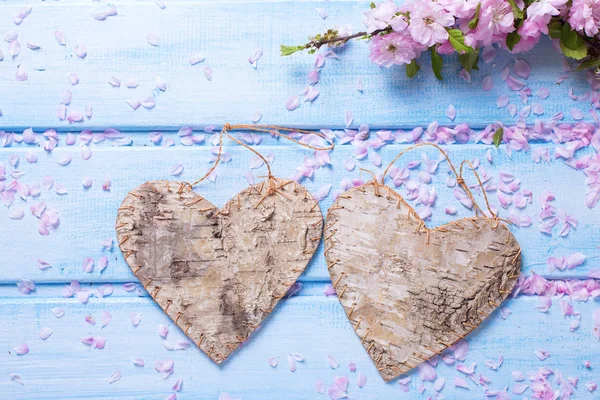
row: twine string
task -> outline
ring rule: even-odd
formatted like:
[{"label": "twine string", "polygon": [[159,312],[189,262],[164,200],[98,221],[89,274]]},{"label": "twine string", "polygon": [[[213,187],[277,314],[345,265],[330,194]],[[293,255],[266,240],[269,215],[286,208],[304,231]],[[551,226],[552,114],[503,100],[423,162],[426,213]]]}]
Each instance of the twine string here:
[{"label": "twine string", "polygon": [[435,147],[443,155],[451,169],[456,179],[457,184],[461,186],[474,205],[476,214],[479,212],[483,215],[487,217],[485,213],[477,203],[473,194],[463,178],[463,167],[466,163],[473,172],[483,193],[487,208],[492,219],[496,219],[497,218],[496,214],[492,211],[484,186],[476,170],[468,160],[464,160],[461,164],[459,173],[445,151],[439,146],[433,143],[418,143],[400,152],[385,169],[380,182],[383,186],[386,177],[392,165],[406,153],[420,147]]},{"label": "twine string", "polygon": [[[459,170],[460,176],[462,179],[463,175],[463,166],[466,164],[473,173],[477,180],[486,204],[486,206],[490,214],[493,219],[497,218],[497,215],[491,210],[491,206],[482,181],[478,173],[475,168],[471,163],[471,162],[467,160],[462,160]],[[481,212],[481,208],[475,203],[469,190],[470,196],[473,202]],[[462,181],[464,185],[464,178]],[[482,214],[486,214],[482,212]]]},{"label": "twine string", "polygon": [[[223,136],[225,135],[233,141],[249,150],[258,156],[267,166],[269,184],[274,176],[272,176],[270,164],[264,156],[254,149],[231,135],[228,131],[237,130],[248,130],[256,132],[267,133],[289,140],[303,147],[318,151],[328,151],[334,149],[334,142],[321,133],[317,132],[292,128],[269,125],[250,125],[246,124],[232,125],[225,123],[219,135],[219,148],[216,160],[206,174],[191,184],[190,186],[193,187],[199,184],[212,174],[221,161],[223,144]],[[282,133],[279,131],[315,135],[325,140],[329,145],[325,147],[314,146],[310,144],[304,143],[288,135]]]}]

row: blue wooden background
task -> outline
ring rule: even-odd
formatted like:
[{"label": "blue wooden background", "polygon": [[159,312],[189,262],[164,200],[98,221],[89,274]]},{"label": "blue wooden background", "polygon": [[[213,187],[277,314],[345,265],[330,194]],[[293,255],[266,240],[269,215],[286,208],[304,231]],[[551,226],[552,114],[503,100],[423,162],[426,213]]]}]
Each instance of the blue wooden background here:
[{"label": "blue wooden background", "polygon": [[[174,393],[181,399],[217,399],[222,392],[241,399],[316,399],[328,397],[315,391],[315,382],[320,379],[329,387],[337,375],[350,378],[349,399],[425,398],[437,395],[430,381],[421,395],[418,374],[411,373],[410,392],[403,392],[397,382],[384,383],[356,337],[336,298],[323,295],[329,280],[321,248],[300,280],[304,288],[281,304],[253,338],[225,364],[218,367],[194,347],[181,351],[167,351],[157,333],[157,325],[171,323],[145,293],[124,291],[122,284],[136,281],[119,252],[103,249],[100,242],[114,237],[114,222],[119,204],[130,189],[149,179],[194,180],[210,166],[209,137],[197,146],[182,146],[177,131],[189,125],[200,135],[205,127],[226,123],[249,123],[256,112],[262,113],[261,122],[309,129],[344,129],[346,110],[354,114],[352,129],[367,123],[373,132],[378,129],[426,127],[433,121],[450,126],[463,122],[477,130],[497,121],[510,125],[518,120],[495,104],[499,95],[509,95],[512,103],[520,104],[519,96],[502,81],[501,72],[514,58],[499,49],[497,58],[473,73],[471,84],[458,77],[460,66],[449,58],[444,68],[446,79],[439,83],[426,68],[413,80],[406,79],[403,68],[381,69],[369,62],[366,44],[355,43],[338,52],[339,59],[327,58],[320,75],[319,97],[291,112],[285,108],[286,99],[303,91],[316,57],[299,53],[289,58],[279,57],[279,43],[296,44],[322,29],[338,24],[352,24],[357,31],[369,1],[167,1],[164,9],[151,1],[114,1],[118,14],[98,22],[90,15],[107,9],[107,3],[72,0],[35,2],[31,14],[17,27],[11,15],[31,3],[16,0],[0,4],[0,34],[16,30],[23,50],[17,57],[10,57],[6,41],[0,44],[5,59],[0,62],[0,130],[20,134],[29,127],[39,134],[50,128],[58,130],[61,142],[51,154],[38,145],[15,144],[0,148],[0,162],[9,174],[16,169],[25,173],[19,181],[33,186],[49,175],[69,192],[61,195],[43,189],[38,199],[18,200],[9,208],[0,206],[0,397],[8,399],[162,399]],[[532,161],[533,149],[547,148],[553,156],[555,144],[536,141],[529,150],[508,154],[503,146],[493,150],[493,165],[484,160],[490,145],[470,143],[447,146],[453,161],[480,159],[486,170],[497,176],[500,170],[515,174],[534,195],[534,202],[523,212],[535,219],[532,227],[513,230],[524,251],[523,274],[537,273],[548,279],[587,279],[590,271],[599,268],[600,214],[584,205],[585,175],[557,160],[539,164]],[[477,363],[477,371],[490,378],[489,390],[512,390],[514,369],[526,372],[546,367],[581,380],[572,398],[597,399],[582,384],[600,378],[600,347],[592,332],[592,315],[599,301],[573,302],[581,316],[581,327],[572,333],[555,297],[548,313],[536,312],[537,296],[519,296],[504,303],[513,313],[505,321],[498,312],[467,338],[470,350],[466,363]],[[561,58],[547,42],[525,57],[533,72],[527,83],[531,89],[550,88],[550,98],[540,101],[546,113],[526,119],[528,124],[564,111],[566,123],[573,123],[571,109],[580,109],[590,123],[589,102],[571,100],[567,94],[590,91],[584,73],[572,72],[561,86],[554,83],[564,72]],[[237,145],[227,145],[232,161],[219,167],[216,183],[203,183],[197,190],[220,207],[245,186],[253,155]],[[556,193],[555,204],[577,217],[580,225],[566,237],[542,235],[537,228],[538,199],[545,189]],[[342,163],[353,155],[354,147],[340,145],[331,154],[332,166],[318,169],[304,184],[314,193],[329,184],[335,192],[343,178],[367,178],[357,170],[347,172]],[[266,138],[257,150],[274,154],[273,170],[277,176],[290,177],[312,151]],[[91,159],[82,160],[80,145],[66,146],[67,133],[90,129],[98,134],[108,128],[117,128],[125,138],[93,143]],[[453,377],[464,375],[440,361],[436,372],[447,381],[439,396],[459,399],[484,398],[485,388],[468,380],[470,390],[453,387]],[[456,205],[460,216],[469,215],[444,184],[444,165],[434,179],[439,194],[432,225],[449,220],[443,208]],[[60,214],[60,228],[42,237],[28,208],[43,200]],[[56,112],[63,90],[72,90],[71,111],[93,106],[93,116],[73,125],[57,119]],[[91,297],[87,303],[63,297],[64,286],[74,280],[90,291],[111,283],[115,292],[103,298]],[[550,272],[546,264],[548,257],[576,253],[586,254],[587,262],[574,270]],[[173,358],[176,371],[164,381],[154,369],[154,361]],[[86,257],[97,259],[108,255],[108,268],[85,273],[81,265]],[[96,334],[108,338],[102,351],[83,345],[78,338]],[[157,106],[133,111],[125,101],[144,99],[153,95]],[[380,150],[384,166],[406,145],[390,144]],[[168,148],[151,143],[148,132],[159,131],[176,145]],[[20,295],[15,284],[22,279],[31,279],[38,285],[32,294]],[[109,76],[140,82],[136,89],[108,85]],[[294,373],[287,367],[287,355],[298,352],[305,358]],[[487,368],[483,362],[503,356],[504,363],[496,372]],[[254,70],[247,60],[257,48],[265,52]],[[114,316],[108,327],[100,328],[100,314],[106,309]],[[481,89],[483,77],[491,74],[495,87],[488,92]],[[170,324],[169,342],[175,343],[185,336]],[[25,83],[14,79],[19,64],[29,72]],[[31,352],[17,357],[12,348],[26,342]],[[81,60],[73,51],[77,43],[87,46],[87,56]],[[449,103],[457,107],[456,121],[450,121],[445,114]],[[37,336],[43,326],[55,331],[45,342]],[[9,214],[20,207],[26,214],[22,220],[9,219]],[[368,376],[365,388],[357,388],[358,370]],[[340,368],[332,369],[326,361],[329,354],[340,360]],[[57,45],[55,30],[66,33],[66,46]],[[131,326],[130,313],[142,313],[140,326]],[[167,91],[154,89],[157,75],[167,83]],[[542,348],[552,355],[542,362],[533,353]],[[189,65],[190,56],[205,55],[203,64]],[[177,179],[169,174],[177,163],[185,168]],[[93,186],[85,191],[80,183],[85,176],[93,179]],[[73,87],[66,76],[77,72],[81,82]],[[324,214],[333,201],[331,194],[320,203]],[[278,355],[280,365],[271,369],[266,359]],[[43,272],[37,266],[37,258],[53,264]],[[65,167],[56,163],[67,153],[73,160]],[[63,307],[66,315],[57,320],[51,309]],[[141,356],[147,365],[137,368],[130,359]],[[424,151],[417,151],[399,164],[419,159]],[[182,376],[183,390],[175,393],[171,387]],[[147,44],[148,33],[158,37],[158,47]],[[110,385],[109,377],[118,370],[123,377]],[[202,74],[206,65],[214,71],[211,81]],[[324,21],[314,8],[323,8],[330,14]],[[112,181],[110,191],[101,190],[105,179]],[[357,164],[378,171],[367,159]],[[26,155],[36,154],[37,163],[27,163]],[[97,319],[93,327],[83,320],[90,315]],[[27,41],[41,45],[39,50],[28,49]],[[23,385],[10,379],[11,374],[20,375]],[[356,363],[357,372],[348,371],[348,362]],[[16,155],[20,158],[15,169],[9,163]],[[255,176],[264,174],[264,168],[252,171]],[[364,91],[355,90],[360,77]],[[591,360],[592,369],[584,367],[584,360]]]}]

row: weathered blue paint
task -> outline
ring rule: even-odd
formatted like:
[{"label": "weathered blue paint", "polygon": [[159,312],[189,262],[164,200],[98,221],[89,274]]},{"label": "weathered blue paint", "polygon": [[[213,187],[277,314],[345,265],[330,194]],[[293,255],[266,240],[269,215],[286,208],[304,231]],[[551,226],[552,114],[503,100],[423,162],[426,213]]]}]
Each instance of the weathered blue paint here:
[{"label": "weathered blue paint", "polygon": [[[153,2],[123,1],[116,5],[120,15],[99,23],[89,16],[101,6],[74,0],[38,3],[21,27],[10,23],[10,13],[29,3],[20,0],[0,5],[0,31],[18,30],[23,50],[16,59],[6,56],[0,66],[0,129],[12,130],[56,128],[64,141],[64,132],[115,127],[134,140],[131,146],[120,147],[108,141],[93,146],[91,160],[81,160],[79,146],[57,148],[51,155],[36,146],[17,145],[0,149],[0,162],[7,165],[10,154],[20,155],[21,181],[33,185],[49,174],[70,192],[62,196],[43,190],[39,199],[60,211],[61,227],[47,237],[38,235],[36,219],[27,211],[32,204],[17,199],[13,207],[26,209],[23,221],[9,220],[7,208],[0,208],[0,323],[0,397],[13,399],[68,398],[162,399],[172,392],[173,381],[181,375],[185,382],[178,399],[216,399],[221,391],[244,399],[323,399],[313,388],[318,378],[330,385],[334,376],[349,375],[351,383],[349,396],[362,399],[421,398],[415,373],[410,393],[402,393],[396,383],[384,384],[355,336],[336,299],[322,296],[328,278],[321,249],[300,281],[305,285],[299,295],[283,302],[250,342],[222,367],[215,366],[196,349],[168,353],[155,331],[158,323],[170,323],[148,296],[125,293],[119,283],[136,281],[118,251],[102,252],[100,241],[114,236],[115,211],[128,190],[149,179],[193,180],[209,168],[209,146],[161,148],[149,142],[146,132],[161,129],[178,144],[177,128],[248,122],[256,110],[263,113],[262,123],[319,129],[344,127],[344,111],[354,112],[354,127],[363,122],[374,128],[411,128],[439,120],[443,125],[464,122],[478,128],[494,122],[513,123],[506,109],[495,107],[499,94],[510,94],[511,102],[521,106],[518,94],[508,91],[499,74],[513,59],[502,52],[492,64],[483,64],[470,85],[456,76],[459,66],[449,59],[445,67],[446,80],[438,83],[426,68],[411,82],[400,68],[381,69],[369,63],[365,44],[354,44],[340,52],[341,60],[328,59],[320,77],[318,100],[289,113],[284,106],[285,100],[303,89],[314,58],[305,54],[283,59],[278,56],[279,43],[299,43],[317,30],[339,23],[352,23],[358,30],[365,1],[224,1],[170,1],[162,11]],[[471,349],[467,362],[477,362],[477,371],[491,378],[490,391],[512,386],[511,370],[533,371],[544,365],[567,376],[580,376],[576,398],[594,398],[581,385],[599,375],[583,366],[584,359],[599,365],[598,343],[591,334],[591,314],[598,302],[573,304],[582,315],[581,327],[572,334],[556,300],[547,315],[534,310],[538,298],[519,297],[506,302],[514,313],[505,321],[497,314],[467,338]],[[597,268],[600,215],[583,204],[585,176],[556,160],[540,164],[533,163],[531,152],[514,152],[510,159],[503,150],[493,150],[494,163],[485,162],[486,145],[471,144],[447,146],[453,161],[479,158],[487,171],[495,175],[501,170],[513,173],[536,195],[547,189],[557,194],[555,204],[578,217],[580,225],[565,238],[541,235],[536,229],[537,197],[525,212],[534,218],[534,227],[513,230],[523,248],[525,274],[535,272],[550,278],[586,278],[589,271]],[[546,118],[562,110],[570,123],[570,108],[588,109],[587,103],[571,101],[567,95],[572,86],[576,94],[588,89],[583,73],[573,73],[560,87],[553,83],[563,72],[560,58],[547,42],[525,58],[534,71],[528,82],[533,91],[545,86],[552,90],[548,100],[530,99],[544,105]],[[229,145],[234,160],[219,167],[217,182],[202,184],[196,189],[220,207],[248,184],[244,176],[254,155],[238,146]],[[353,147],[340,145],[331,153],[332,167],[319,168],[314,179],[303,182],[312,192],[330,184],[334,192],[342,179],[368,178],[358,168],[382,171],[365,160],[351,173],[343,168],[343,161],[353,156]],[[274,154],[273,172],[288,178],[311,152],[282,141],[265,140],[259,151]],[[92,298],[87,305],[62,297],[63,284],[76,279],[85,284],[114,283],[116,293],[104,299]],[[81,124],[60,123],[55,114],[62,90],[73,90],[72,110],[81,110],[91,103],[95,115]],[[447,167],[443,162],[435,178],[439,196],[432,225],[449,220],[442,210],[453,204],[462,216],[469,215],[444,184]],[[442,363],[437,373],[447,379],[442,395],[458,399],[483,398],[483,388],[470,383],[471,391],[453,388],[452,379],[460,373]],[[588,255],[587,263],[573,271],[549,273],[547,257],[567,255],[577,251]],[[85,274],[80,266],[84,258],[110,255],[107,271]],[[153,369],[154,359],[175,359],[175,374],[163,381]],[[113,321],[104,329],[84,323],[85,315],[99,316],[105,308],[113,314]],[[79,336],[102,335],[108,338],[105,350],[91,350],[79,342]],[[154,109],[132,111],[124,101],[143,98],[153,93],[157,104]],[[109,75],[139,80],[138,89],[112,88],[107,82]],[[31,278],[39,285],[36,293],[20,296],[14,284],[21,278]],[[356,375],[346,369],[351,360],[369,377],[365,389],[356,388]],[[293,352],[303,353],[305,360],[294,374],[288,370],[286,356]],[[380,151],[384,167],[405,145],[388,145]],[[486,369],[483,362],[503,354],[505,361],[497,372]],[[254,71],[245,59],[258,47],[265,52]],[[20,63],[30,72],[28,82],[15,82],[14,73]],[[32,351],[23,357],[11,354],[13,346],[27,341]],[[88,47],[88,56],[80,61],[71,49],[79,41]],[[489,93],[481,90],[481,80],[491,72],[495,86]],[[66,31],[68,47],[56,45],[54,30]],[[135,311],[143,312],[143,322],[133,329],[128,316]],[[189,56],[200,53],[208,57],[202,65],[189,66]],[[65,74],[77,71],[82,83],[71,88]],[[166,93],[153,90],[157,75],[169,84]],[[36,333],[46,325],[56,332],[45,342]],[[63,151],[70,154],[73,162],[64,168],[56,163]],[[459,110],[454,123],[444,115],[450,102]],[[533,354],[536,349],[548,350],[553,355],[542,363]],[[324,358],[332,353],[342,364],[333,371]],[[149,47],[145,35],[156,32],[161,46]],[[57,320],[49,310],[58,306],[66,308],[66,316]],[[204,64],[215,70],[211,83],[201,75]],[[38,162],[30,166],[23,158],[28,151],[37,153]],[[178,162],[186,168],[179,178],[168,175]],[[44,272],[36,268],[37,257],[54,265]],[[93,177],[93,187],[85,192],[80,184],[83,177]],[[281,364],[273,370],[265,359],[278,354]],[[119,369],[124,377],[110,386],[107,378]],[[313,8],[326,7],[330,16],[323,22]],[[133,357],[143,357],[147,365],[141,369],[130,364]],[[169,342],[184,338],[177,328],[171,327]],[[7,380],[10,373],[21,374],[24,386]],[[42,50],[32,51],[24,47],[27,40],[41,44]],[[107,176],[113,182],[109,193],[100,187]],[[426,150],[419,150],[398,164],[419,158]],[[332,203],[331,195],[320,204],[324,213]],[[358,78],[363,81],[363,94],[354,89]],[[425,395],[434,395],[432,385],[427,382]],[[552,148],[552,144],[535,143],[532,147]],[[253,171],[255,176],[264,175],[264,168]]]}]

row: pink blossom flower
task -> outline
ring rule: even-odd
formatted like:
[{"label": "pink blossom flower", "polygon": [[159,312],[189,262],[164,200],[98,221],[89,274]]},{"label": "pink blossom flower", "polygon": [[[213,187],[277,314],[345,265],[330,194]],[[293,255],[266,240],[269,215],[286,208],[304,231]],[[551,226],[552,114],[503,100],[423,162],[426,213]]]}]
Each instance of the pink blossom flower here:
[{"label": "pink blossom flower", "polygon": [[415,58],[419,57],[422,49],[420,45],[414,43],[410,36],[401,32],[393,32],[383,36],[375,36],[370,43],[370,57],[371,61],[380,66],[390,67],[394,65],[408,64]]},{"label": "pink blossom flower", "polygon": [[530,51],[539,41],[541,37],[541,33],[545,30],[547,33],[547,24],[542,23],[538,23],[529,18],[524,21],[524,23],[518,28],[518,33],[521,38],[517,44],[513,48],[512,53],[520,53]]},{"label": "pink blossom flower", "polygon": [[552,17],[560,14],[564,5],[567,3],[567,0],[539,0],[530,4],[527,9],[527,19],[536,22],[541,23],[540,28],[544,30],[544,33],[547,33],[547,25]]},{"label": "pink blossom flower", "polygon": [[452,14],[443,9],[439,4],[430,1],[413,3],[412,10],[410,16],[410,24],[409,29],[411,35],[415,41],[427,47],[429,47],[437,43],[444,43],[449,37],[446,27],[452,26],[455,21]]},{"label": "pink blossom flower", "polygon": [[400,8],[395,4],[393,0],[377,4],[376,7],[369,10],[364,13],[365,16],[362,23],[367,27],[367,32],[370,33],[374,32],[375,30],[384,29],[390,26],[396,31],[404,30],[408,24],[404,16],[396,15]]},{"label": "pink blossom flower", "polygon": [[574,29],[580,32],[592,37],[598,34],[600,26],[600,3],[596,0],[574,0],[569,12],[569,23]]},{"label": "pink blossom flower", "polygon": [[444,9],[448,11],[457,18],[464,18],[469,19],[473,18],[478,4],[480,3],[480,0],[438,0],[437,3],[441,5]]},{"label": "pink blossom flower", "polygon": [[514,16],[511,5],[508,1],[500,0],[483,0],[481,4],[481,9],[479,22],[477,26],[476,39],[481,42],[484,46],[490,45],[494,42],[501,41],[509,33],[514,32]]}]

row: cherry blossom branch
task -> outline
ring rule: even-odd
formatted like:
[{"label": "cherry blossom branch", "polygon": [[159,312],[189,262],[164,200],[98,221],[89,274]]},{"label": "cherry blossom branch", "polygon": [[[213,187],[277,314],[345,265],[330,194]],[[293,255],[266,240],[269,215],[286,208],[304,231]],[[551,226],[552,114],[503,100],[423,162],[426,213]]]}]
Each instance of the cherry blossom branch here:
[{"label": "cherry blossom branch", "polygon": [[315,52],[325,45],[337,44],[339,46],[344,44],[353,39],[360,38],[369,38],[381,34],[385,34],[391,32],[392,28],[388,26],[388,27],[382,29],[378,29],[370,33],[363,31],[351,35],[343,36],[337,36],[337,31],[328,31],[323,36],[319,35],[313,38],[307,43],[305,45],[291,46],[281,45],[281,55],[284,56],[290,55],[298,51],[307,50],[312,53]]},{"label": "cherry blossom branch", "polygon": [[312,40],[305,45],[307,49],[312,48],[320,49],[324,45],[339,42],[339,44],[344,44],[353,39],[361,37],[370,37],[375,36],[379,34],[385,33],[389,33],[392,29],[389,27],[382,29],[378,29],[369,34],[365,31],[350,35],[346,36],[333,38],[329,39],[316,40]]}]

